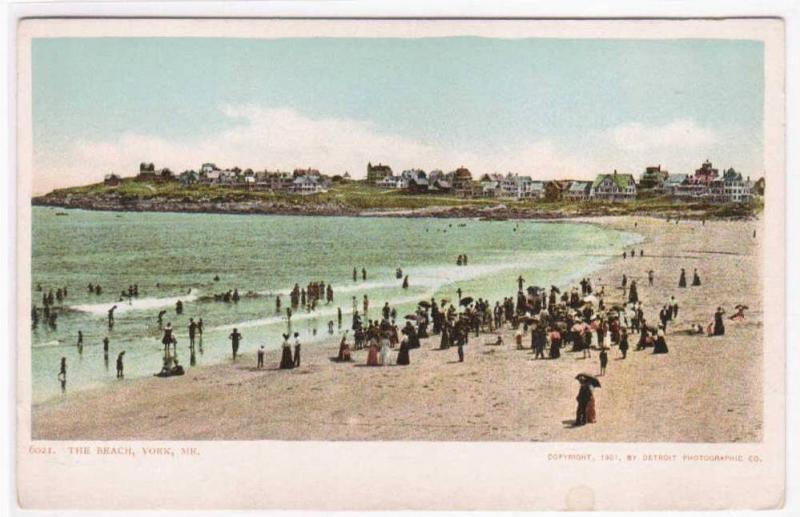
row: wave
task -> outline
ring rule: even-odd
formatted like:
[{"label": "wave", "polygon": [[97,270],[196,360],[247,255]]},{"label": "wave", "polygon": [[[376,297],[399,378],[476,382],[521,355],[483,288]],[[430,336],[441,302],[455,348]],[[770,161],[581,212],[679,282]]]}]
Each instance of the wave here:
[{"label": "wave", "polygon": [[[285,314],[269,317],[210,327],[207,329],[210,331],[226,331],[234,328],[241,329],[266,326],[278,323],[288,323]],[[337,309],[332,307],[324,307],[321,309],[310,312],[297,312],[292,314],[292,323],[318,319],[326,317],[336,317],[337,313]],[[388,300],[391,304],[398,305],[406,303],[410,303],[429,298],[434,294],[435,290],[431,290],[411,296]],[[352,315],[354,309],[350,306],[346,308],[342,308],[342,315]],[[380,315],[381,306],[373,308]]]},{"label": "wave", "polygon": [[115,314],[139,310],[147,310],[173,306],[174,307],[179,300],[184,303],[193,301],[197,299],[199,295],[198,291],[190,290],[190,293],[182,296],[159,298],[134,298],[127,301],[115,302],[109,302],[97,304],[87,304],[71,306],[67,308],[70,310],[105,316],[112,307],[116,305]]}]

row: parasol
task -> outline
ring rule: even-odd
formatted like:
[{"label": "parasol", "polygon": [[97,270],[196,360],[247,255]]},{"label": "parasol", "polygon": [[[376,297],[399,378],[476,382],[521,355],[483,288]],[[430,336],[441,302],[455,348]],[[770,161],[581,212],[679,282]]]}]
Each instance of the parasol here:
[{"label": "parasol", "polygon": [[589,295],[583,298],[583,302],[592,304],[597,302],[598,300],[599,299],[595,296],[593,295]]},{"label": "parasol", "polygon": [[580,382],[587,382],[594,387],[599,388],[601,387],[599,380],[595,377],[591,375],[584,373],[580,373],[574,378]]},{"label": "parasol", "polygon": [[473,302],[473,298],[471,297],[465,297],[460,300],[460,305],[465,307],[469,305]]},{"label": "parasol", "polygon": [[559,288],[554,285],[551,285],[551,291],[555,291],[553,292],[560,294],[561,292]]},{"label": "parasol", "polygon": [[425,308],[429,308],[431,306],[430,302],[426,301],[423,300],[418,303],[418,306]]},{"label": "parasol", "polygon": [[405,316],[406,321],[407,320],[417,320],[418,318],[419,317],[415,314],[409,314]]}]

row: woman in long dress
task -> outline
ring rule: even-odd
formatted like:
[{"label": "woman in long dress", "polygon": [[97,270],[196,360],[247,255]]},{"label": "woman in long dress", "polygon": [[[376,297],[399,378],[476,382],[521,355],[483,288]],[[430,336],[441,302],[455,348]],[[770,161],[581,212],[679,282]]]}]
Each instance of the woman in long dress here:
[{"label": "woman in long dress", "polygon": [[370,339],[368,349],[368,355],[366,365],[369,366],[379,366],[378,355],[379,348],[378,347],[377,341],[374,337]]},{"label": "woman in long dress", "polygon": [[596,414],[595,399],[593,395],[593,390],[591,384],[587,384],[589,391],[589,399],[586,405],[586,423],[596,423]]},{"label": "woman in long dress", "polygon": [[724,323],[723,318],[724,312],[722,308],[718,307],[717,311],[715,312],[714,319],[713,336],[719,336],[724,335],[725,331]]},{"label": "woman in long dress", "polygon": [[380,363],[383,367],[389,365],[389,361],[390,345],[388,336],[385,334],[381,336],[380,345]]},{"label": "woman in long dress", "polygon": [[346,340],[346,336],[343,334],[340,344],[339,352],[337,358],[338,361],[343,362],[347,362],[351,361],[351,353],[349,345]]},{"label": "woman in long dress", "polygon": [[396,365],[410,365],[409,350],[409,341],[407,336],[404,336],[401,342],[399,350],[396,361]]},{"label": "woman in long dress", "polygon": [[561,337],[560,333],[554,329],[550,334],[550,348],[549,355],[550,359],[557,359],[560,357]]},{"label": "woman in long dress", "polygon": [[282,347],[282,352],[281,359],[279,367],[281,369],[291,369],[294,367],[294,363],[292,355],[291,345],[289,341],[289,334],[283,334],[284,340]]},{"label": "woman in long dress", "polygon": [[685,288],[687,284],[686,283],[686,275],[685,270],[686,269],[682,268],[681,269],[678,286],[680,288]]},{"label": "woman in long dress", "polygon": [[449,348],[450,344],[450,334],[451,328],[449,322],[445,321],[442,326],[441,331],[440,349],[445,349]]},{"label": "woman in long dress", "polygon": [[663,330],[659,329],[654,345],[653,354],[665,354],[669,352],[665,339],[665,336]]},{"label": "woman in long dress", "polygon": [[697,269],[694,269],[693,279],[692,284],[692,286],[700,286],[701,284],[700,278],[698,274]]}]

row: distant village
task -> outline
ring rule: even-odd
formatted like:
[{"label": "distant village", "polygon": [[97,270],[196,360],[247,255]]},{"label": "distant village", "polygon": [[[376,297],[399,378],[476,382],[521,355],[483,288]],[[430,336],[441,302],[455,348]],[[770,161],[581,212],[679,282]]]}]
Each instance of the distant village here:
[{"label": "distant village", "polygon": [[[475,178],[469,169],[462,166],[450,172],[410,169],[396,175],[389,165],[367,163],[366,179],[354,181],[347,172],[342,175],[326,175],[314,168],[296,169],[292,172],[232,168],[221,169],[212,163],[204,163],[198,171],[188,170],[175,175],[169,168],[156,169],[153,163],[141,163],[136,179],[141,181],[160,182],[178,182],[187,187],[203,185],[261,190],[301,195],[315,194],[327,192],[332,184],[359,181],[379,189],[401,191],[413,194],[427,194],[448,195],[466,198],[496,198],[555,201],[559,200],[625,202],[648,197],[666,197],[681,201],[702,201],[714,203],[749,203],[757,196],[764,196],[764,178],[754,181],[731,168],[720,172],[708,159],[692,174],[682,173],[674,174],[657,166],[647,167],[636,180],[633,174],[616,172],[598,174],[594,181],[574,180],[534,180],[530,176],[515,174],[484,174]],[[112,186],[120,184],[123,180],[118,174],[108,174],[104,184]]]}]

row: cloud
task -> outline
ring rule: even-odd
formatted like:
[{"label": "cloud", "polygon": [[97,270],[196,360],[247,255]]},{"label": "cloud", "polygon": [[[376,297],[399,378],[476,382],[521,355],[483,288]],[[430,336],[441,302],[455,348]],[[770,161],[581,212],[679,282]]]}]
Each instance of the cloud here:
[{"label": "cloud", "polygon": [[625,151],[645,151],[667,149],[697,150],[707,148],[718,143],[720,139],[716,132],[710,129],[699,126],[692,120],[677,120],[665,125],[657,126],[649,126],[639,123],[629,123],[618,126],[607,131],[607,135],[611,142],[619,149]]},{"label": "cloud", "polygon": [[512,171],[540,178],[592,176],[591,169],[549,141],[534,141],[485,151],[451,148],[386,132],[370,121],[351,119],[313,118],[292,109],[284,108],[270,109],[250,105],[221,107],[221,116],[233,124],[201,139],[169,140],[160,137],[132,132],[123,134],[114,140],[73,142],[63,155],[35,156],[34,191],[39,194],[55,188],[101,181],[106,173],[114,172],[126,176],[135,174],[141,161],[154,162],[157,167],[166,166],[177,172],[188,169],[197,169],[202,163],[210,161],[222,167],[239,166],[243,168],[291,170],[295,168],[312,166],[330,174],[341,174],[347,171],[354,177],[364,177],[367,161],[388,163],[397,171],[413,167],[448,170],[465,165],[475,174]]}]

